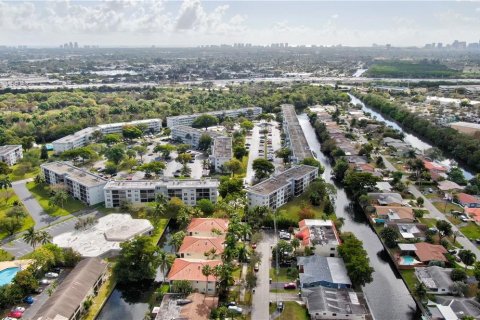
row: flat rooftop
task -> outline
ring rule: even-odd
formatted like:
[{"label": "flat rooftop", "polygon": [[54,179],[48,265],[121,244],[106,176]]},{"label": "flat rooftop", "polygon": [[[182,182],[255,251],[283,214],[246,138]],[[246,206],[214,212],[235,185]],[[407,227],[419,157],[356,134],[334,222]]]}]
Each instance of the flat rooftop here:
[{"label": "flat rooftop", "polygon": [[86,135],[92,134],[94,131],[98,130],[98,127],[88,127],[74,133],[53,141],[53,143],[68,143],[76,141],[78,139],[82,138]]},{"label": "flat rooftop", "polygon": [[23,148],[22,147],[21,145],[3,145],[5,146],[0,146],[0,155],[8,154],[9,153],[19,148]]},{"label": "flat rooftop", "polygon": [[198,117],[202,115],[208,114],[213,115],[222,115],[224,114],[228,116],[228,114],[233,114],[245,112],[246,114],[250,109],[251,111],[258,110],[261,112],[263,110],[259,107],[246,107],[248,108],[232,109],[206,112],[202,113],[195,113],[187,115],[172,116],[168,117],[167,118],[167,122],[168,120],[181,119],[185,119]]},{"label": "flat rooftop", "polygon": [[286,130],[290,140],[290,147],[292,151],[294,157],[301,161],[306,158],[314,157],[310,149],[302,128],[299,122],[293,105],[281,105],[284,120],[287,124]]},{"label": "flat rooftop", "polygon": [[335,313],[350,314],[368,314],[367,310],[364,304],[360,300],[358,294],[354,291],[350,289],[344,289],[326,288],[319,286],[321,287],[310,288],[302,290],[302,294],[306,297],[308,307],[311,312],[317,312],[321,310]]},{"label": "flat rooftop", "polygon": [[232,138],[230,137],[218,137],[214,139],[212,150],[212,156],[216,157],[227,158],[231,158],[232,156]]},{"label": "flat rooftop", "polygon": [[220,181],[213,179],[165,179],[163,180],[112,180],[107,183],[104,188],[105,190],[140,189],[153,189],[162,187],[172,188],[195,187],[202,187],[209,188],[218,187]]},{"label": "flat rooftop", "polygon": [[148,219],[133,219],[129,214],[113,213],[98,219],[96,224],[84,230],[76,230],[58,235],[53,238],[53,243],[63,248],[71,248],[77,251],[84,257],[97,257],[102,255],[111,251],[119,251],[121,242],[129,240],[138,235],[144,234],[154,229]]},{"label": "flat rooftop", "polygon": [[155,122],[160,122],[161,124],[161,119],[155,118],[151,119],[148,119],[136,120],[129,122],[111,123],[98,125],[99,128],[103,128],[116,127],[128,125],[148,124]]},{"label": "flat rooftop", "polygon": [[224,136],[224,133],[216,131],[209,130],[205,130],[191,127],[186,125],[176,125],[178,126],[174,126],[170,129],[175,130],[177,130],[182,132],[192,134],[190,135],[200,134],[198,135],[206,134],[213,138],[222,137]]},{"label": "flat rooftop", "polygon": [[251,187],[247,188],[247,191],[250,192],[263,195],[267,195],[289,184],[291,180],[297,179],[317,170],[319,169],[316,167],[305,165],[301,165],[299,166],[293,167],[283,172],[276,176],[270,178]]},{"label": "flat rooftop", "polygon": [[299,222],[300,232],[303,237],[303,240],[310,242],[314,245],[321,245],[334,244],[339,245],[340,241],[335,229],[333,222],[330,220],[305,219]]},{"label": "flat rooftop", "polygon": [[85,186],[90,187],[96,186],[107,183],[107,180],[99,176],[69,164],[65,162],[52,162],[48,163],[45,163],[40,166],[54,172],[60,175],[65,175],[71,179]]}]

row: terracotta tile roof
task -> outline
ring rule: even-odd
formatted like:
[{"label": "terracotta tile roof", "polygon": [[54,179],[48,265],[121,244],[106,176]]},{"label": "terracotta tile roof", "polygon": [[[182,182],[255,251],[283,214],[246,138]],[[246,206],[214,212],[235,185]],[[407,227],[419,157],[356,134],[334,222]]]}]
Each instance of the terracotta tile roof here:
[{"label": "terracotta tile roof", "polygon": [[388,215],[390,211],[391,212],[394,212],[401,219],[409,219],[413,220],[414,218],[413,209],[408,207],[396,206],[374,206],[376,210],[377,215]]},{"label": "terracotta tile roof", "polygon": [[179,253],[188,252],[199,253],[204,253],[212,249],[215,249],[217,254],[221,254],[224,249],[223,243],[225,242],[224,237],[204,237],[186,236],[184,239],[182,244],[178,251]]},{"label": "terracotta tile roof", "polygon": [[465,212],[478,222],[480,222],[480,208],[465,208]]},{"label": "terracotta tile roof", "polygon": [[[179,280],[198,281],[207,281],[206,277],[202,273],[202,269],[204,265],[210,265],[212,268],[223,263],[219,260],[189,260],[180,258],[176,258],[174,262],[167,277],[169,281]],[[213,275],[209,276],[209,281],[213,281],[217,278]]]},{"label": "terracotta tile roof", "polygon": [[442,261],[446,262],[447,260],[445,256],[443,255],[448,252],[447,251],[444,247],[440,245],[436,245],[424,242],[420,242],[422,243],[416,243],[415,246],[417,249],[415,252],[420,261],[424,262],[433,261]]},{"label": "terracotta tile roof", "polygon": [[480,205],[480,200],[477,198],[469,194],[463,193],[458,193],[457,195],[459,202],[464,203],[479,203]]},{"label": "terracotta tile roof", "polygon": [[187,228],[187,232],[203,232],[203,233],[212,231],[212,229],[217,229],[223,232],[226,232],[228,228],[228,220],[226,219],[214,218],[193,218]]},{"label": "terracotta tile roof", "polygon": [[427,161],[423,160],[425,161],[423,162],[426,169],[430,171],[430,170],[443,171],[445,172],[448,171],[447,167],[446,167],[434,162]]}]

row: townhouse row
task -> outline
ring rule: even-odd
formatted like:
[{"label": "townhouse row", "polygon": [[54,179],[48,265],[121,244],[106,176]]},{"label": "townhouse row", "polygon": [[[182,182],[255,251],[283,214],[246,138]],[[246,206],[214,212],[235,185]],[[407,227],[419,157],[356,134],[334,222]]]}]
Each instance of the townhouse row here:
[{"label": "townhouse row", "polygon": [[172,128],[180,125],[191,126],[195,120],[199,117],[203,115],[212,115],[217,117],[221,119],[229,117],[230,118],[244,117],[252,119],[261,114],[263,109],[259,107],[248,107],[246,108],[234,109],[228,110],[224,110],[201,113],[197,113],[186,115],[172,116],[166,118],[167,122],[167,127]]},{"label": "townhouse row", "polygon": [[179,180],[173,179],[129,181],[131,180],[113,180],[109,181],[97,175],[71,165],[65,162],[50,162],[41,165],[42,172],[45,179],[46,183],[52,185],[61,184],[65,186],[68,193],[74,197],[89,205],[94,205],[104,202],[106,207],[111,208],[119,207],[123,202],[136,203],[154,202],[157,194],[162,194],[168,198],[176,197],[182,200],[185,204],[193,206],[201,199],[208,199],[215,203],[217,199],[219,181],[212,179],[191,179]]},{"label": "townhouse row", "polygon": [[127,122],[104,124],[93,127],[89,127],[76,132],[70,135],[63,137],[52,142],[53,149],[57,153],[59,153],[76,148],[82,147],[88,144],[93,139],[94,133],[98,131],[104,134],[121,133],[124,126],[144,126],[145,131],[154,132],[159,132],[162,127],[162,119],[146,119],[144,120],[139,120]]}]

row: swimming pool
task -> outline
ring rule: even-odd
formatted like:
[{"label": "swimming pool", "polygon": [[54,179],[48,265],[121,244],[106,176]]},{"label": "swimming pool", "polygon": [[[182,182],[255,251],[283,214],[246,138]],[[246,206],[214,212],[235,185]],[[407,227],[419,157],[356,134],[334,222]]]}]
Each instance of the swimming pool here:
[{"label": "swimming pool", "polygon": [[412,265],[418,263],[418,261],[416,261],[414,257],[410,256],[402,256],[401,259],[401,264],[404,265]]},{"label": "swimming pool", "polygon": [[17,267],[10,267],[12,268],[7,268],[3,270],[0,271],[0,286],[2,286],[8,284],[12,281],[15,276],[21,269]]}]

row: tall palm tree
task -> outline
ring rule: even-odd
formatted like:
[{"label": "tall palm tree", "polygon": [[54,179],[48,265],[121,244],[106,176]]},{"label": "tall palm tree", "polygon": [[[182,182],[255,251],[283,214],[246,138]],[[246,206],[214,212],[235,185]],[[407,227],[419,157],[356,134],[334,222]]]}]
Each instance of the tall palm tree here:
[{"label": "tall palm tree", "polygon": [[46,244],[51,242],[52,238],[52,236],[46,231],[38,231],[37,234],[37,242],[41,244]]},{"label": "tall palm tree", "polygon": [[30,245],[35,249],[36,246],[38,242],[37,232],[35,231],[33,227],[30,227],[23,236],[23,239],[26,243]]},{"label": "tall palm tree", "polygon": [[172,255],[166,253],[165,251],[161,250],[160,250],[158,254],[159,264],[160,270],[162,271],[163,277],[163,281],[165,281],[165,271],[169,269],[171,266],[173,262]]},{"label": "tall palm tree", "polygon": [[208,288],[209,276],[213,274],[214,273],[214,269],[209,265],[207,264],[202,267],[202,273],[206,278],[206,285],[205,294],[204,298],[208,293]]},{"label": "tall palm tree", "polygon": [[60,204],[63,209],[64,204],[68,199],[68,194],[64,191],[59,191],[58,193],[57,191],[56,197],[57,197]]}]

